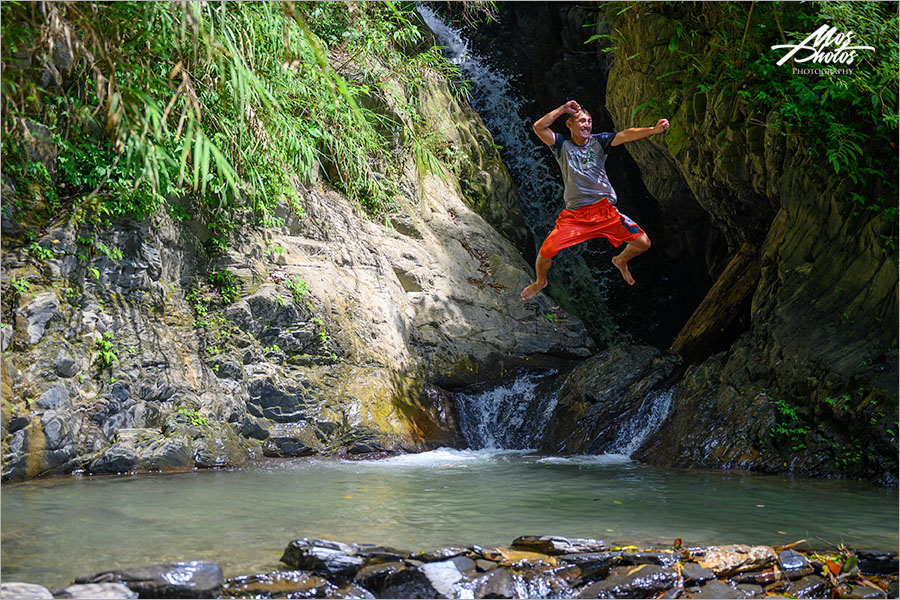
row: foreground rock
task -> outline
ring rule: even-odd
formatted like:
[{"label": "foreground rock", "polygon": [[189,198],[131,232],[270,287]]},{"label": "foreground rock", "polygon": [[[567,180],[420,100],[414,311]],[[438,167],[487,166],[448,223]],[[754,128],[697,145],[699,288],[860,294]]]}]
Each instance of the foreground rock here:
[{"label": "foreground rock", "polygon": [[829,552],[762,546],[734,545],[699,547],[639,548],[635,546],[617,546],[601,540],[550,536],[525,536],[515,539],[509,547],[446,548],[408,554],[396,549],[315,539],[295,540],[288,545],[281,560],[293,570],[227,580],[222,592],[225,597],[320,597],[321,592],[333,597],[378,598],[749,598],[781,593],[794,597],[895,597],[898,590],[898,557],[896,553],[853,552],[844,548]]},{"label": "foreground rock", "polygon": [[601,540],[552,536],[521,536],[508,547],[447,547],[411,553],[383,546],[304,538],[290,542],[281,559],[288,569],[223,579],[220,566],[207,562],[186,562],[105,572],[77,579],[76,584],[52,593],[42,586],[23,583],[2,583],[3,598],[329,598],[758,598],[777,595],[799,598],[898,598],[898,553],[893,551],[852,551],[842,546],[825,552],[803,548],[733,545],[682,548],[680,538],[673,547],[647,548],[614,545]]},{"label": "foreground rock", "polygon": [[140,568],[133,568],[99,573],[77,579],[76,584],[91,584],[114,583],[122,584],[143,598],[207,598],[217,596],[223,585],[224,579],[221,567],[215,563],[200,561],[191,561]]}]

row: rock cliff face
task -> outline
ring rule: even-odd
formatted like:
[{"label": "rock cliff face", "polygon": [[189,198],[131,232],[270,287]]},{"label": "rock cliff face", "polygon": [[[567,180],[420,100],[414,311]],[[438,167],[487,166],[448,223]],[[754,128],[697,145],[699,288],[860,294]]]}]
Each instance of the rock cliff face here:
[{"label": "rock cliff face", "polygon": [[[19,291],[4,299],[2,380],[3,478],[14,478],[69,471],[110,472],[233,465],[255,456],[294,456],[342,449],[353,453],[397,449],[418,449],[460,443],[453,405],[444,388],[491,378],[493,361],[548,353],[587,357],[592,343],[582,324],[545,300],[525,305],[518,293],[534,276],[510,240],[524,234],[516,225],[514,188],[479,117],[458,102],[439,80],[429,87],[423,116],[464,152],[465,193],[449,167],[444,177],[420,173],[409,156],[404,194],[389,224],[373,222],[340,195],[319,184],[295,186],[303,216],[284,207],[281,228],[240,229],[224,254],[209,255],[204,248],[206,228],[193,221],[176,222],[164,213],[142,221],[122,220],[107,228],[58,224],[36,240],[53,254],[39,259],[19,249],[4,249],[2,277]],[[498,223],[502,236],[473,207]]]},{"label": "rock cliff face", "polygon": [[[609,74],[606,103],[615,120],[622,121],[636,109],[633,88],[651,97],[676,99],[671,131],[629,149],[644,172],[648,188],[663,204],[677,211],[686,201],[695,202],[707,213],[732,254],[738,254],[742,244],[758,246],[761,259],[758,283],[746,287],[750,324],[725,353],[716,354],[692,368],[678,387],[675,411],[669,422],[637,456],[655,463],[704,466],[751,466],[758,469],[822,474],[843,473],[891,480],[897,473],[897,255],[879,243],[879,234],[889,235],[893,224],[877,215],[857,210],[847,199],[852,191],[875,195],[881,183],[873,180],[856,186],[811,157],[801,135],[780,133],[768,125],[774,115],[760,114],[754,104],[742,100],[733,87],[696,93],[696,87],[665,85],[659,75],[685,67],[684,59],[667,49],[673,32],[691,24],[688,10],[667,15],[624,15],[614,21],[625,41],[616,56],[632,56],[639,48],[648,50],[631,61],[614,59]],[[712,277],[734,277],[714,261],[710,266]],[[722,298],[718,310],[733,313],[737,308]]]},{"label": "rock cliff face", "polygon": [[[626,145],[651,197],[633,196],[633,201],[653,208],[638,219],[655,240],[650,254],[689,256],[692,260],[678,263],[680,277],[706,286],[696,301],[689,285],[658,290],[652,283],[641,291],[663,303],[670,294],[689,314],[669,310],[675,333],[660,345],[685,358],[683,375],[674,390],[672,415],[634,456],[640,460],[664,465],[742,468],[895,481],[897,464],[897,255],[880,241],[897,225],[854,207],[846,198],[853,192],[878,194],[881,182],[871,181],[855,186],[812,158],[801,134],[771,127],[773,117],[741,99],[734,86],[718,86],[699,93],[695,81],[673,82],[666,74],[685,72],[691,57],[668,47],[680,32],[704,31],[703,8],[671,7],[624,10],[618,5],[585,6],[560,3],[541,4],[539,23],[525,4],[506,3],[499,24],[481,29],[476,38],[481,49],[495,47],[498,64],[525,78],[529,96],[545,106],[535,116],[571,97],[599,103],[608,111],[608,123],[595,115],[595,129],[648,125],[664,115],[673,123],[668,133]],[[638,408],[599,407],[598,397],[642,402],[644,396],[620,382],[613,394],[607,380],[634,369],[657,376],[658,372],[619,348],[578,368],[565,386],[544,449],[571,452],[597,451],[605,426],[597,416],[633,412]],[[512,58],[527,51],[529,43],[541,50],[525,68]],[[716,49],[697,39],[694,48],[706,48],[703,60],[715,65]],[[654,102],[675,107],[671,114],[653,114],[647,107]],[[627,335],[646,325],[640,318],[634,323],[621,319]],[[582,44],[592,33],[602,35],[600,44]],[[624,315],[621,302],[611,304],[615,316]]]}]

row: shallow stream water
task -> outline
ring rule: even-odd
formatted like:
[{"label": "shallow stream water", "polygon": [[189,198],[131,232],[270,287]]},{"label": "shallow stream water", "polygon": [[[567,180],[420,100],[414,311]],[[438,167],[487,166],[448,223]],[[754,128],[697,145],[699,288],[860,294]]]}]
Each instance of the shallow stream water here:
[{"label": "shallow stream water", "polygon": [[820,539],[861,548],[898,549],[898,490],[851,482],[800,479],[732,472],[667,470],[636,464],[622,455],[549,457],[529,451],[445,449],[372,461],[305,459],[260,462],[240,469],[140,476],[56,478],[2,485],[2,580],[64,586],[77,576],[109,569],[181,560],[219,561],[228,576],[277,568],[281,553],[290,540],[306,537],[386,544],[402,550],[426,550],[445,545],[509,545],[516,536],[545,534],[599,538],[609,542],[667,544],[679,536],[688,544],[727,543],[787,544],[803,538],[824,547]]}]

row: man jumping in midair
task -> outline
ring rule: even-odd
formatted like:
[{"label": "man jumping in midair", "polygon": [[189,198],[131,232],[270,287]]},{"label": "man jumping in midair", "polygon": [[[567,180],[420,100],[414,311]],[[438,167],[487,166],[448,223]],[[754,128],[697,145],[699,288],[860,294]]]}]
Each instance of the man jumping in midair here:
[{"label": "man jumping in midair", "polygon": [[[606,237],[616,248],[625,241],[627,247],[611,260],[629,285],[636,283],[628,268],[628,262],[651,247],[649,238],[636,223],[616,209],[617,198],[606,174],[605,164],[609,148],[665,131],[669,126],[668,119],[660,119],[654,127],[632,128],[615,133],[592,134],[592,117],[576,101],[572,100],[547,114],[533,124],[533,129],[543,142],[549,146],[561,168],[565,186],[564,197],[567,208],[560,213],[555,226],[540,248],[536,262],[536,281],[521,291],[522,299],[528,301],[547,285],[547,275],[553,258],[560,250],[593,238]],[[550,126],[564,114],[568,115],[566,125],[572,135],[569,140],[551,130]]]}]

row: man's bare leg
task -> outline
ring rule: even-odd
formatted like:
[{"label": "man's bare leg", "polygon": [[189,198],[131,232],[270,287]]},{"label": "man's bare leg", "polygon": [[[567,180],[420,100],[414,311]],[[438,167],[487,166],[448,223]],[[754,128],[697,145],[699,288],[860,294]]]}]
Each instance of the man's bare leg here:
[{"label": "man's bare leg", "polygon": [[625,249],[618,255],[612,259],[612,263],[618,268],[626,282],[630,285],[634,285],[635,281],[630,272],[628,266],[629,261],[649,249],[651,244],[648,236],[644,233],[639,238],[627,243]]},{"label": "man's bare leg", "polygon": [[552,262],[552,258],[543,257],[539,253],[535,263],[536,275],[536,281],[532,284],[522,290],[521,295],[522,300],[525,301],[532,299],[539,291],[547,286],[547,274]]}]

